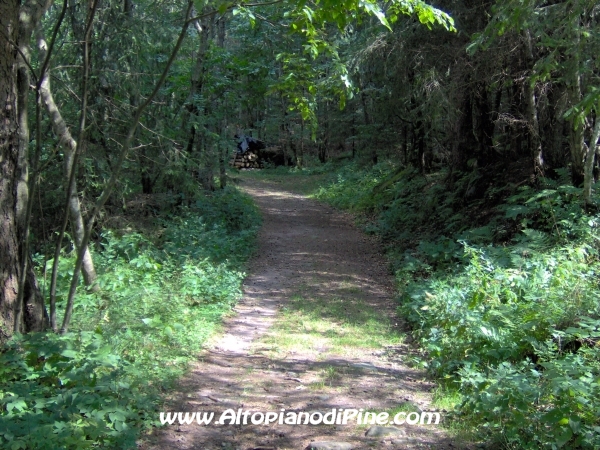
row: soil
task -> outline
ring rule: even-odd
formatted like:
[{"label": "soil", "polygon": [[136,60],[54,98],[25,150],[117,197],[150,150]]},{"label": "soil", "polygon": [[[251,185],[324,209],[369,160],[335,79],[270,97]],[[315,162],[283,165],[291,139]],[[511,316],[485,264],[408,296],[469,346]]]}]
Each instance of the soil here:
[{"label": "soil", "polygon": [[[222,411],[243,409],[260,412],[279,411],[329,412],[334,408],[360,408],[371,411],[385,411],[406,403],[427,411],[435,411],[431,405],[431,392],[435,386],[422,371],[410,367],[404,362],[412,353],[409,345],[397,345],[377,351],[354,349],[349,353],[337,354],[326,348],[300,353],[273,353],[261,343],[281,308],[300,291],[305,297],[341,296],[348,299],[357,294],[371,307],[385,312],[399,328],[402,324],[395,314],[394,285],[377,241],[357,230],[350,215],[283,189],[275,183],[244,178],[243,189],[254,198],[263,215],[263,226],[259,235],[258,250],[250,264],[243,288],[244,296],[235,309],[235,314],[225,320],[224,333],[213,339],[165,405],[165,411],[199,411],[216,413],[212,425],[168,425],[157,430],[140,444],[141,449],[280,449],[330,448],[443,449],[470,448],[465,444],[454,441],[441,425],[400,425],[388,435],[373,437],[364,436],[371,426],[352,423],[345,425],[214,425]],[[327,368],[333,367],[337,375],[318,389],[311,388]],[[347,290],[349,282],[357,288]]]}]

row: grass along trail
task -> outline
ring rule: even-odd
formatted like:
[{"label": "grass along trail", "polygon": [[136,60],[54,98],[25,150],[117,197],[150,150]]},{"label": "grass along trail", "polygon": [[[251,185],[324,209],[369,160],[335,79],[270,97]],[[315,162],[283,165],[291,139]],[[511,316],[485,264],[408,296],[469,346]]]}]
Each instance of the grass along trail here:
[{"label": "grass along trail", "polygon": [[165,406],[165,411],[215,412],[215,420],[209,425],[167,425],[140,446],[145,449],[327,449],[332,450],[374,448],[406,449],[421,448],[468,448],[450,439],[440,425],[400,425],[393,429],[368,425],[359,425],[352,419],[347,424],[293,425],[275,423],[264,425],[223,425],[215,424],[222,412],[229,409],[258,412],[313,412],[329,413],[334,409],[359,409],[379,413],[434,411],[431,400],[434,385],[426,380],[423,372],[405,365],[403,359],[410,355],[410,348],[403,344],[403,335],[396,320],[392,277],[388,273],[376,242],[356,229],[348,215],[286,190],[274,183],[244,177],[242,188],[254,198],[262,211],[264,223],[259,236],[258,251],[250,265],[249,274],[244,283],[244,296],[224,325],[224,333],[213,340]]}]

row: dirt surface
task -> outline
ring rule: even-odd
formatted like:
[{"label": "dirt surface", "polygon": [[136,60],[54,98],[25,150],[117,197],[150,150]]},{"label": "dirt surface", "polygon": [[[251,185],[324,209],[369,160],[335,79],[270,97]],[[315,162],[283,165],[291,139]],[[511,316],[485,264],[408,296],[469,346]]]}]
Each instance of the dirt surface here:
[{"label": "dirt surface", "polygon": [[393,279],[388,272],[378,244],[354,228],[350,216],[296,194],[284,191],[277,184],[245,179],[242,188],[253,197],[262,211],[264,223],[259,236],[258,251],[251,263],[243,288],[244,296],[235,309],[236,313],[226,321],[224,334],[214,339],[165,406],[166,411],[215,412],[215,419],[211,425],[169,425],[156,431],[140,448],[147,449],[304,449],[313,445],[321,449],[368,448],[411,449],[416,448],[467,448],[449,439],[442,427],[433,425],[400,425],[388,435],[372,437],[364,436],[371,427],[350,421],[347,425],[289,425],[276,423],[267,425],[214,425],[221,413],[228,409],[258,412],[330,412],[335,408],[353,408],[379,412],[405,406],[410,410],[434,411],[430,404],[433,384],[427,381],[423,372],[408,367],[402,361],[410,354],[410,347],[401,344],[379,349],[353,349],[343,352],[317,346],[302,352],[273,351],[273,345],[264,345],[279,311],[294,296],[317,299],[342,298],[352,302],[352,296],[359,296],[367,307],[383,312],[397,326],[393,296]]}]

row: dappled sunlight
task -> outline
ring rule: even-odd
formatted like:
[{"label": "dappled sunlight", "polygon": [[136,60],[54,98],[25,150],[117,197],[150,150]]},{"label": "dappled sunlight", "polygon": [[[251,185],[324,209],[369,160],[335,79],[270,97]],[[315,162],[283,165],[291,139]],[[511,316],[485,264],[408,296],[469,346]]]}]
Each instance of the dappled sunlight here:
[{"label": "dappled sunlight", "polygon": [[[403,359],[411,354],[396,323],[393,296],[393,281],[382,260],[377,242],[359,233],[353,225],[350,217],[299,195],[272,189],[270,185],[244,178],[243,188],[254,197],[262,212],[264,225],[259,234],[258,248],[243,285],[243,297],[234,309],[235,314],[226,321],[224,334],[214,338],[190,377],[182,381],[185,396],[175,402],[174,410],[206,410],[221,412],[227,409],[248,408],[255,410],[324,411],[334,408],[359,408],[383,411],[398,409],[408,402],[423,409],[430,405],[428,393],[432,386],[420,370],[408,367]],[[254,426],[227,428],[217,427],[179,426],[177,433],[166,429],[156,449],[171,445],[191,449],[200,442],[216,442],[238,447],[244,442],[248,448],[305,448],[308,443],[318,439],[352,441],[357,449],[368,447],[374,442],[364,436],[365,426],[308,426],[290,427],[274,425],[265,429]],[[425,426],[409,433],[407,439],[415,439],[422,443],[432,442],[441,443],[447,439],[439,428]]]}]

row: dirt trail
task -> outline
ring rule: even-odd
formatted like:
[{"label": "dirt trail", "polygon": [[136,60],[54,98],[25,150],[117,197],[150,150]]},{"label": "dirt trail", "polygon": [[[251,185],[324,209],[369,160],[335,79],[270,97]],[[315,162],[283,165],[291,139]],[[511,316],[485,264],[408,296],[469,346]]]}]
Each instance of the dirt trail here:
[{"label": "dirt trail", "polygon": [[[272,345],[263,344],[278,312],[293,296],[328,301],[335,298],[350,302],[359,297],[365,306],[382,312],[394,322],[393,281],[374,241],[357,230],[348,215],[295,194],[284,191],[274,183],[244,179],[243,187],[255,200],[262,211],[264,223],[259,236],[258,252],[250,265],[248,278],[244,282],[244,297],[235,308],[236,314],[226,321],[225,334],[215,338],[188,375],[181,381],[179,389],[167,406],[169,411],[192,411],[215,412],[215,422],[226,409],[266,412],[329,412],[334,408],[353,408],[381,412],[403,405],[429,411],[432,385],[425,380],[424,373],[406,366],[401,360],[409,354],[409,348],[400,344],[379,350],[354,348],[347,352],[316,346],[303,352],[275,351]],[[441,427],[399,425],[398,430],[384,436],[366,437],[367,425],[214,425],[209,425],[170,425],[158,431],[141,448],[164,449],[280,449],[304,449],[312,443],[327,441],[319,449],[378,448],[402,449],[423,448],[462,448],[449,440]]]}]

